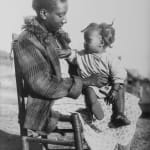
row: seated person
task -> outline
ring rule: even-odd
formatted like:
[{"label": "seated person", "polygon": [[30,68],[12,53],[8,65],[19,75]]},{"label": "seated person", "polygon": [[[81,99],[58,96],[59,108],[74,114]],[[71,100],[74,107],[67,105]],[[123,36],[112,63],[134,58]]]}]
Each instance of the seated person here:
[{"label": "seated person", "polygon": [[[52,111],[52,106],[54,101],[60,99],[64,97],[69,97],[75,100],[81,94],[83,86],[86,87],[94,84],[96,86],[100,85],[102,80],[104,82],[101,75],[92,77],[84,80],[81,77],[75,76],[70,77],[68,73],[69,65],[65,59],[64,62],[59,60],[56,49],[61,47],[62,48],[69,48],[69,43],[70,41],[66,34],[60,31],[62,26],[66,23],[66,14],[68,9],[68,5],[67,0],[33,0],[33,8],[37,15],[34,17],[29,17],[25,19],[25,23],[23,27],[23,30],[13,44],[14,53],[18,68],[22,74],[22,75],[27,86],[27,94],[28,99],[27,102],[25,120],[24,124],[24,128],[25,128],[37,131],[43,131],[47,133],[53,131],[56,127],[57,122],[61,116],[61,114],[57,112]],[[62,71],[61,64],[65,63],[67,77],[62,77]]]},{"label": "seated person", "polygon": [[[111,25],[104,23],[103,23],[99,25],[95,23],[92,23],[81,32],[84,32],[84,42],[85,40],[84,47],[85,49],[79,52],[75,51],[65,50],[60,50],[59,55],[61,57],[63,57],[63,52],[70,56],[67,58],[72,62],[77,64],[79,69],[79,73],[82,78],[87,78],[93,74],[100,73],[104,75],[108,80],[108,82],[104,85],[107,86],[111,86],[110,90],[106,96],[105,100],[107,104],[112,104],[112,109],[113,113],[109,125],[111,127],[118,127],[131,124],[130,123],[130,122],[124,113],[124,108],[125,102],[124,93],[126,76],[126,72],[119,59],[106,51],[107,47],[111,47],[111,45],[114,41],[115,35],[115,30]],[[84,89],[86,103],[89,109],[95,117],[99,120],[103,119],[104,116],[102,108],[100,104],[97,99],[97,95],[99,98],[99,92],[104,92],[100,87],[100,89],[94,86],[89,86]]]}]

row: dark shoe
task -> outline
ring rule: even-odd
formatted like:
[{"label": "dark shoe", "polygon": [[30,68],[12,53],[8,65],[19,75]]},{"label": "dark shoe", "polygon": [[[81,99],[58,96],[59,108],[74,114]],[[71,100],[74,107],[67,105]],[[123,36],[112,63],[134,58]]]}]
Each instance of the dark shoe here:
[{"label": "dark shoe", "polygon": [[113,116],[112,114],[111,120],[109,124],[109,127],[112,128],[117,128],[122,126],[126,126],[131,124],[131,122],[124,114],[120,114],[116,116]]}]

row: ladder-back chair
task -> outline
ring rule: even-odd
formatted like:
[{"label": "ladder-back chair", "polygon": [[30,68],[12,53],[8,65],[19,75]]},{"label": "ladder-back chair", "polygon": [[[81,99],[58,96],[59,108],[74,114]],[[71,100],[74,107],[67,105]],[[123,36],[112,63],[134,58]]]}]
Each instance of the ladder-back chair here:
[{"label": "ladder-back chair", "polygon": [[[29,150],[30,148],[30,142],[39,143],[46,149],[48,150],[48,144],[60,145],[65,146],[71,146],[68,148],[71,149],[70,147],[72,147],[76,150],[83,150],[83,139],[81,135],[81,126],[79,118],[77,114],[75,113],[67,117],[62,119],[61,121],[69,122],[72,126],[72,128],[70,129],[63,129],[55,128],[57,129],[53,132],[59,133],[63,135],[65,133],[73,133],[74,137],[74,140],[72,141],[62,141],[51,139],[46,135],[45,135],[38,133],[38,137],[34,137],[33,135],[29,135],[28,130],[29,129],[24,128],[24,123],[26,111],[26,102],[27,94],[25,88],[25,82],[22,75],[21,71],[18,64],[15,52],[15,44],[17,41],[17,39],[16,38],[13,42],[12,48],[14,55],[14,64],[15,68],[16,84],[17,89],[18,105],[18,120],[20,127],[20,134],[22,137],[22,146],[23,150]],[[49,135],[50,136],[50,133]]]}]

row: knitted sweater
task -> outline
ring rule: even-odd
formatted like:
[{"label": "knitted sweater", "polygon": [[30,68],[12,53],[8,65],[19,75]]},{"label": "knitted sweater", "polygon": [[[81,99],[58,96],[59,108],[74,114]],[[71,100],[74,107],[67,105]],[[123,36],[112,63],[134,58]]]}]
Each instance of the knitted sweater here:
[{"label": "knitted sweater", "polygon": [[14,42],[13,47],[16,61],[26,83],[28,88],[27,89],[28,99],[27,108],[24,126],[26,128],[37,130],[44,130],[45,127],[51,115],[51,109],[52,101],[67,96],[65,97],[77,98],[81,94],[82,88],[82,80],[78,77],[74,76],[70,78],[64,78],[66,79],[61,78],[60,65],[58,57],[56,51],[57,47],[56,38],[60,43],[63,48],[67,48],[70,41],[66,33],[58,32],[55,34],[50,33],[37,21],[35,17],[31,17],[25,20],[25,24],[23,27],[23,32],[19,35],[18,39]]}]

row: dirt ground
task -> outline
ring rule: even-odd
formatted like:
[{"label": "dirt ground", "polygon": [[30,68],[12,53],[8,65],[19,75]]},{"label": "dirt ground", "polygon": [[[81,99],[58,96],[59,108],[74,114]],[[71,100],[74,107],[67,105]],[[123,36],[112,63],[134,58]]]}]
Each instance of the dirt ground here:
[{"label": "dirt ground", "polygon": [[[17,102],[16,94],[16,90],[14,86],[15,82],[14,77],[13,77],[8,74],[6,78],[6,75],[1,74],[0,79],[0,150],[21,150],[21,140],[19,134],[19,127],[17,117],[18,113]],[[150,115],[148,116],[139,118],[138,122],[137,123],[137,129],[133,140],[131,150],[150,150]],[[37,150],[39,149],[37,148],[33,148]]]}]

